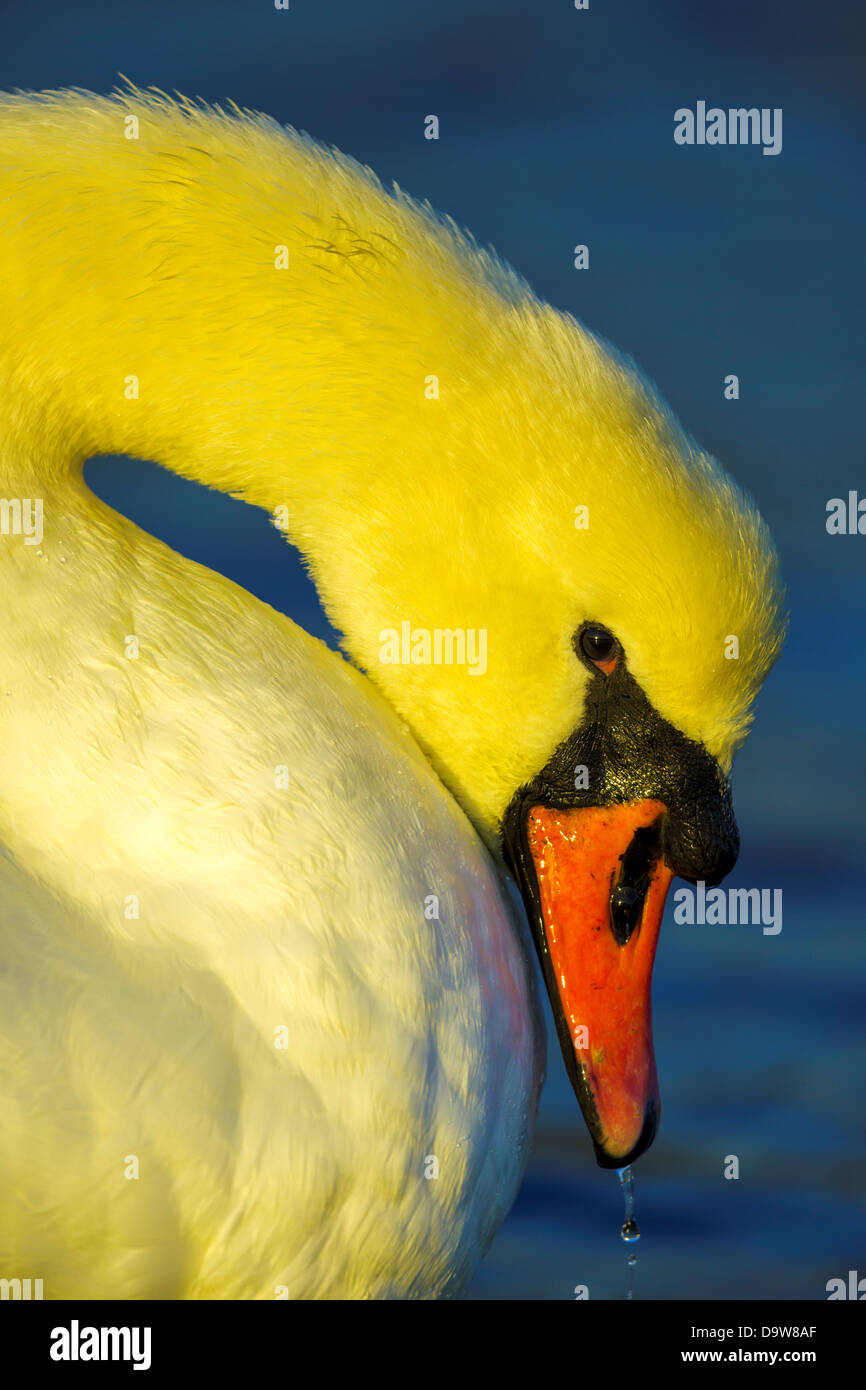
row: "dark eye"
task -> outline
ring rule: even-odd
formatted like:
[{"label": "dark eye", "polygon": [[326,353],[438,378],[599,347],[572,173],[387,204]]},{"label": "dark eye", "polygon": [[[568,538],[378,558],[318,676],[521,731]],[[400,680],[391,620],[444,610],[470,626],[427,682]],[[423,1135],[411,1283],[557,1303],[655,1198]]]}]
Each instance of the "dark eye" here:
[{"label": "dark eye", "polygon": [[579,652],[590,662],[606,674],[610,674],[615,667],[620,648],[616,638],[605,628],[598,625],[590,624],[583,628],[578,635]]}]

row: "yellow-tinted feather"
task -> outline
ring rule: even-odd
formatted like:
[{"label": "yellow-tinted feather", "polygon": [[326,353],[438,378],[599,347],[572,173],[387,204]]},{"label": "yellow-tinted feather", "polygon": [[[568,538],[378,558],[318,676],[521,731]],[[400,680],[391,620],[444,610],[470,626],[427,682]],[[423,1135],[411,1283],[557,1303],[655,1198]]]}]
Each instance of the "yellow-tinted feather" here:
[{"label": "yellow-tinted feather", "polygon": [[[588,617],[608,625],[622,641],[630,668],[660,713],[727,766],[748,728],[753,697],[780,648],[780,594],[771,539],[751,503],[684,434],[647,380],[569,317],[539,302],[513,272],[400,191],[388,195],[368,170],[262,117],[221,112],[134,91],[107,100],[78,92],[4,98],[0,107],[4,236],[0,259],[3,395],[16,401],[16,428],[38,447],[41,469],[65,469],[97,451],[139,454],[268,508],[287,507],[290,537],[305,553],[328,610],[352,654],[402,713],[443,776],[488,836],[518,784],[534,773],[579,718],[585,674],[572,657],[570,634]],[[382,664],[381,632],[405,622],[426,629],[485,629],[487,673],[474,679],[463,666]],[[575,528],[575,508],[588,508],[588,528]],[[725,656],[728,637],[738,638],[739,659]],[[136,378],[138,399],[124,396],[130,378]]]}]

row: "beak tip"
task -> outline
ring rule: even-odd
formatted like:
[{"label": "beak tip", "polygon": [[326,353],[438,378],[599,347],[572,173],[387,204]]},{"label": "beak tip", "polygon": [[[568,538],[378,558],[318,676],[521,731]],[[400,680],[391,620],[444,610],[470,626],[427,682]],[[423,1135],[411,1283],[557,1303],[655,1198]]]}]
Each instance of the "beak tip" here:
[{"label": "beak tip", "polygon": [[657,1132],[661,1106],[653,1099],[646,1108],[643,1126],[636,1142],[625,1154],[613,1154],[593,1134],[592,1139],[598,1166],[605,1169],[620,1169],[628,1166],[634,1162],[652,1146]]}]

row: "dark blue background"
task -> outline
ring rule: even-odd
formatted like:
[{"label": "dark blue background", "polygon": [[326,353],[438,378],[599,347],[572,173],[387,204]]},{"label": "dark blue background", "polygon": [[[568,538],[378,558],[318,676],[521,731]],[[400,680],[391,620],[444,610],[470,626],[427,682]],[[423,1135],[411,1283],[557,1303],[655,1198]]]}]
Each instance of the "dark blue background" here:
[{"label": "dark blue background", "polygon": [[[294,0],[288,13],[264,3],[48,3],[8,7],[0,22],[0,87],[112,89],[121,71],[136,82],[260,109],[343,149],[493,243],[544,296],[632,354],[657,382],[689,430],[754,493],[781,546],[793,613],[789,643],[760,700],[755,731],[736,765],[735,794],[744,850],[731,884],[784,889],[784,931],[772,938],[755,927],[679,927],[666,917],[655,975],[656,1042],[665,1105],[660,1139],[636,1169],[641,1242],[634,1289],[639,1298],[824,1298],[826,1280],[866,1266],[863,1190],[864,950],[862,865],[864,856],[863,621],[866,537],[828,537],[825,502],[866,484],[863,465],[864,127],[862,9],[830,3],[602,3],[578,13],[567,0],[436,0]],[[597,1169],[554,1043],[533,1158],[519,1200],[473,1285],[473,1296],[567,1298],[584,1282],[593,1298],[625,1295],[625,1252],[617,1236],[622,1210],[614,1176]],[[87,480],[106,500],[182,552],[225,573],[333,642],[308,583],[263,515],[131,460],[91,463]],[[784,146],[775,159],[754,148],[680,148],[673,143],[673,111],[702,99],[720,106],[783,107]],[[590,244],[591,270],[572,269],[572,246]],[[439,142],[423,139],[423,118],[432,111],[442,122]],[[722,378],[740,375],[740,401],[723,400]],[[740,1180],[722,1179],[725,1155],[740,1156]]]}]

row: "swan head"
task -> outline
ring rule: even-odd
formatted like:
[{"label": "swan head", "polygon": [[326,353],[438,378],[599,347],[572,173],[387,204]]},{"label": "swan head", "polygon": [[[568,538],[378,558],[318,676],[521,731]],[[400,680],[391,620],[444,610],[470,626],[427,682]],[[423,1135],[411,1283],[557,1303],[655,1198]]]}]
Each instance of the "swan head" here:
[{"label": "swan head", "polygon": [[734,867],[739,843],[729,780],[733,757],[748,731],[754,697],[781,649],[783,601],[774,546],[754,504],[683,431],[650,383],[627,361],[564,315],[526,300],[504,307],[488,338],[464,349],[457,399],[428,406],[423,422],[423,456],[404,464],[397,450],[389,484],[381,484],[367,546],[362,591],[374,594],[374,619],[343,592],[336,610],[353,653],[398,709],[486,841],[517,878],[543,969],[566,1064],[602,1166],[623,1167],[652,1144],[660,1108],[650,1024],[650,975],[666,893],[673,876],[714,886]]}]

